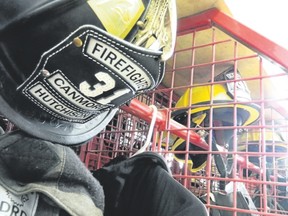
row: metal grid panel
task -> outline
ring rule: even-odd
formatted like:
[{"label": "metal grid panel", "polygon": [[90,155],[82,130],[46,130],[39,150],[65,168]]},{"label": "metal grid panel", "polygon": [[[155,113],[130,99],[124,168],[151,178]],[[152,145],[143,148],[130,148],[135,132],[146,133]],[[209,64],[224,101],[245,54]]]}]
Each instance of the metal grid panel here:
[{"label": "metal grid panel", "polygon": [[[186,40],[187,47],[181,47],[177,44],[173,58],[167,63],[166,75],[160,87],[153,92],[133,100],[129,106],[124,106],[106,128],[106,129],[86,145],[81,147],[80,156],[90,170],[99,168],[112,159],[120,155],[130,156],[142,147],[147,139],[153,112],[150,105],[155,105],[158,109],[156,123],[153,131],[153,135],[147,150],[158,152],[164,156],[172,171],[174,178],[205,202],[209,210],[227,211],[232,215],[288,215],[287,175],[288,165],[287,161],[288,117],[284,106],[288,101],[287,94],[279,95],[288,89],[283,83],[288,80],[287,73],[263,59],[251,44],[247,47],[219,29],[208,25],[206,28],[196,28],[178,35],[178,40]],[[232,87],[234,98],[220,101],[214,93],[219,85]],[[233,72],[235,78],[237,70],[241,73],[241,78],[228,80],[214,80],[215,76],[231,66],[235,66]],[[259,119],[246,125],[239,121],[249,114],[257,115],[244,109],[253,106],[258,106]],[[237,90],[243,88],[243,81],[247,84],[251,97],[251,101],[238,100],[241,95]],[[201,156],[205,158],[205,163],[201,165],[199,169],[191,169],[191,162],[196,165],[197,159]],[[209,95],[210,99],[206,105],[202,103],[193,104],[194,98],[203,99]],[[196,92],[197,88],[202,90],[208,86],[212,90],[205,97],[203,92]],[[224,177],[217,157],[226,164]],[[187,101],[179,104],[179,100],[184,97],[186,91]],[[213,138],[216,142],[218,149],[213,149]],[[231,124],[223,124],[224,120],[229,119]],[[243,110],[245,114],[241,118],[237,118]],[[200,148],[196,149],[191,148],[191,143]],[[225,115],[221,115],[221,107],[224,108]],[[231,139],[225,140],[225,134]],[[204,112],[206,117],[200,119]],[[272,62],[277,61],[277,55]],[[227,94],[227,88],[223,93]]]}]

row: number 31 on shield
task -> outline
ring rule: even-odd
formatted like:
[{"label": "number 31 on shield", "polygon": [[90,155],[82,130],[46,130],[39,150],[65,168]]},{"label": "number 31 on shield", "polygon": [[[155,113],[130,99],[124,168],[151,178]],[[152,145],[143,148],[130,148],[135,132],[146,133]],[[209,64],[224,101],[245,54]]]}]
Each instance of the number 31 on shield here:
[{"label": "number 31 on shield", "polygon": [[[99,72],[94,75],[100,82],[94,85],[91,85],[86,81],[81,82],[79,86],[80,90],[85,96],[92,97],[96,97],[102,94],[115,88],[115,80],[107,73],[103,72]],[[123,88],[125,89],[114,90],[112,94],[106,97],[103,97],[95,101],[98,103],[102,104],[106,104],[111,103],[111,101],[131,91],[127,88]]]}]

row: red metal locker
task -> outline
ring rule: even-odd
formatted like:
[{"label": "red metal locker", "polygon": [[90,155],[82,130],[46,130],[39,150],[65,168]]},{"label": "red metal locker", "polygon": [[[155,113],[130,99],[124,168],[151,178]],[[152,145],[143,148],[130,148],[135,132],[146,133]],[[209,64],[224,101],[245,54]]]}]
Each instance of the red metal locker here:
[{"label": "red metal locker", "polygon": [[188,47],[180,47],[177,42],[173,57],[167,63],[165,76],[161,84],[155,91],[132,100],[129,105],[123,106],[104,131],[87,144],[81,147],[80,156],[83,161],[90,170],[98,169],[113,158],[122,155],[131,156],[145,145],[147,151],[157,152],[165,157],[171,169],[174,178],[196,195],[203,200],[209,210],[227,211],[232,215],[288,215],[287,179],[288,175],[287,149],[288,129],[288,114],[287,109],[288,97],[286,84],[288,80],[288,51],[243,25],[216,9],[212,9],[197,15],[185,18],[179,20],[177,41],[182,40],[187,40]]}]

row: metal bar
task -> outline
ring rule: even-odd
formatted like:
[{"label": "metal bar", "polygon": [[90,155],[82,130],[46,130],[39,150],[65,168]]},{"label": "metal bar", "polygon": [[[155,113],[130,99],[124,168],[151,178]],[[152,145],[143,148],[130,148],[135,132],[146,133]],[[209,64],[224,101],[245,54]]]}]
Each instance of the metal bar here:
[{"label": "metal bar", "polygon": [[211,28],[212,25],[211,20],[209,16],[209,13],[206,12],[202,13],[204,12],[195,15],[182,18],[178,19],[177,22],[177,34],[178,36],[187,34],[193,31],[198,30],[204,30],[210,28]]},{"label": "metal bar", "polygon": [[[152,117],[153,109],[145,104],[136,99],[134,99],[130,102],[129,106],[122,106],[121,109],[142,119],[148,122],[151,122]],[[188,135],[188,128],[177,122],[172,119],[169,120],[170,128],[170,132],[186,140]],[[159,128],[160,130],[164,130],[166,127],[168,117],[167,116],[167,111],[165,110],[158,110],[157,114],[156,123],[155,123]],[[207,143],[196,133],[192,131],[189,131],[190,134],[189,138],[191,142],[196,143],[197,146],[204,149],[205,150],[209,150],[209,147]]]},{"label": "metal bar", "polygon": [[[121,109],[146,121],[150,123],[152,118],[153,109],[152,108],[136,99],[132,99],[129,105],[130,106],[122,106]],[[172,119],[169,120],[170,129],[170,133],[172,133],[177,136],[183,139],[187,140],[188,134],[188,128]],[[209,146],[208,145],[198,134],[193,131],[189,130],[189,136],[190,142],[201,148],[203,148],[203,150],[209,150]],[[166,126],[168,119],[167,115],[167,111],[163,110],[158,110],[155,124],[160,130],[164,130]],[[254,164],[247,161],[242,157],[239,155],[237,155],[236,159],[239,164],[257,173],[262,173],[261,169],[259,167],[254,165]]]},{"label": "metal bar", "polygon": [[214,8],[198,14],[183,18],[178,20],[178,35],[182,35],[200,28],[202,29],[206,29],[212,26],[215,26],[223,31],[229,35],[233,38],[247,46],[256,52],[262,55],[267,58],[271,61],[272,60],[279,64],[284,70],[288,72],[288,51],[284,48],[253,30],[242,24],[236,20],[215,8]]}]

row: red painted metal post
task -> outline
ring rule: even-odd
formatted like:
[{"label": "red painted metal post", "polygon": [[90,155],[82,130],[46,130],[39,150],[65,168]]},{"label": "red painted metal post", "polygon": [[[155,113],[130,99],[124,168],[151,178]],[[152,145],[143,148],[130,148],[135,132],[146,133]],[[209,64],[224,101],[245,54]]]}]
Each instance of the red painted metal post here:
[{"label": "red painted metal post", "polygon": [[[142,119],[150,123],[152,119],[152,117],[153,109],[145,104],[136,99],[134,99],[130,102],[129,106],[122,106],[121,109]],[[169,120],[170,128],[170,132],[175,135],[181,138],[186,140],[188,136],[188,128],[177,122],[172,119]],[[190,130],[189,132],[190,137],[189,135],[190,142],[193,142],[193,144],[208,151],[209,147],[207,143],[196,133]],[[155,123],[159,128],[160,130],[164,130],[168,120],[167,113],[165,110],[160,110],[157,112],[156,123]],[[252,163],[248,162],[242,157],[238,155],[237,154],[237,159],[236,157],[237,162],[251,170],[255,172],[260,174],[262,172],[261,171],[258,166],[256,166]]]},{"label": "red painted metal post", "polygon": [[[134,99],[130,102],[129,106],[122,106],[121,109],[142,119],[148,122],[151,122],[153,110],[152,108],[141,102],[136,99]],[[171,133],[172,133],[184,139],[187,139],[187,131],[188,131],[187,127],[186,127],[170,118],[169,122]],[[164,130],[166,126],[168,119],[167,112],[164,110],[159,110],[157,113],[156,123],[154,123],[158,126],[160,130]],[[207,143],[196,133],[192,131],[190,131],[190,135],[189,137],[191,142],[196,143],[197,146],[203,148],[203,150],[209,150],[209,147]]]}]

